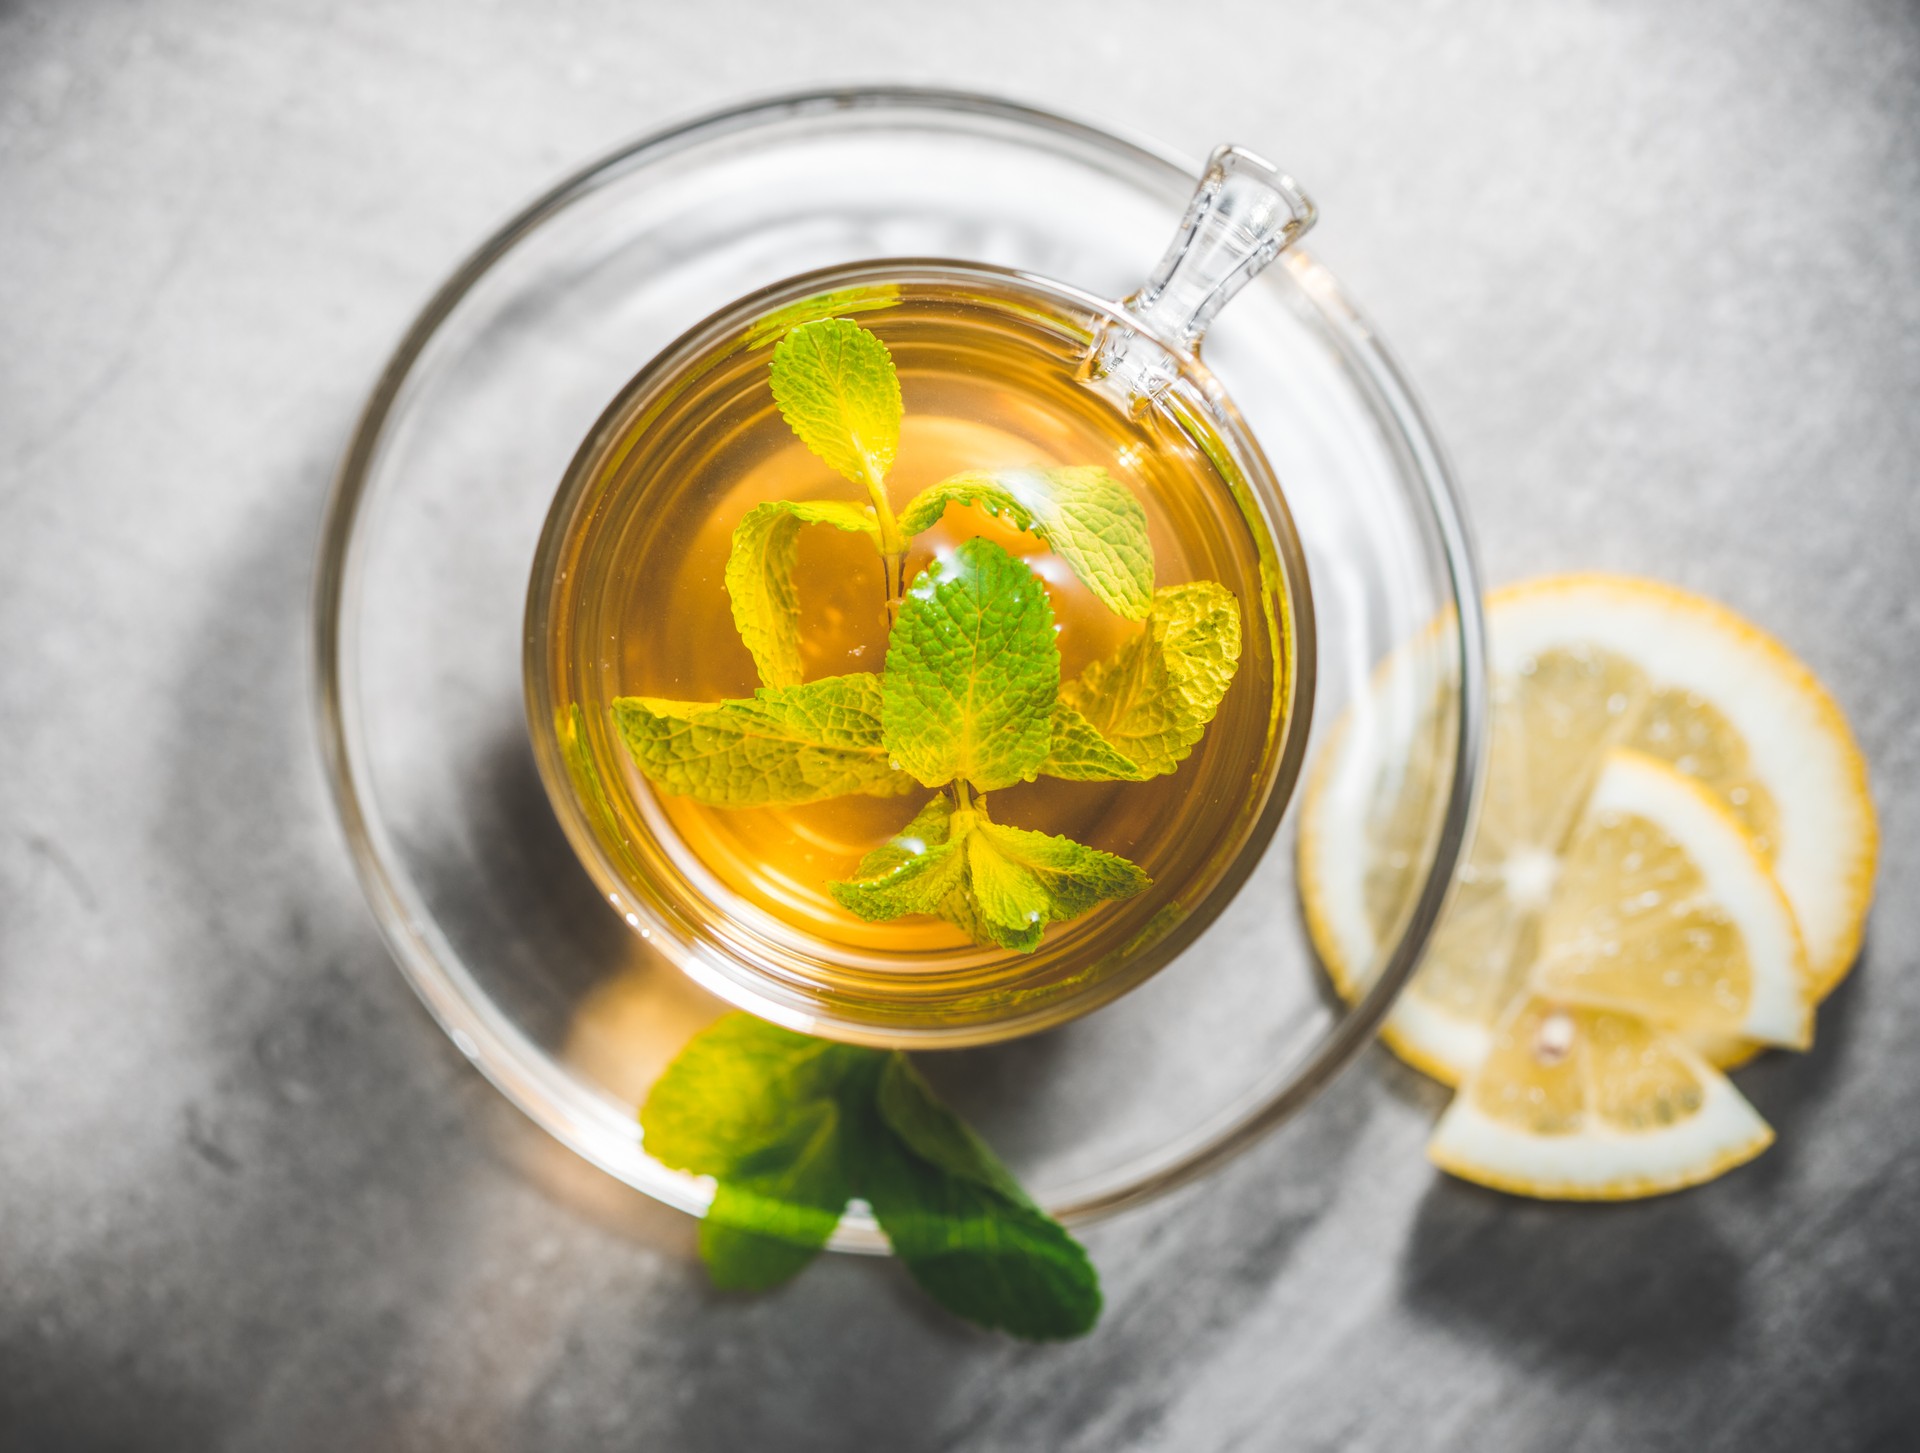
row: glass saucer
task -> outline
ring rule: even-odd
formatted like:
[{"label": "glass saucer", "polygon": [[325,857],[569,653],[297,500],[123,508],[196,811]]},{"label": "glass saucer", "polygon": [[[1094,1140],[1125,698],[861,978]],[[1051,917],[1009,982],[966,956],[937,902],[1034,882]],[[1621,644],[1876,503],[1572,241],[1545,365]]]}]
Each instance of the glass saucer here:
[{"label": "glass saucer", "polygon": [[[787,275],[864,258],[951,257],[1011,266],[1115,297],[1147,273],[1180,215],[1200,168],[1089,125],[986,97],[911,89],[861,89],[778,98],[705,117],[630,145],[570,177],[516,216],[455,271],[412,326],[375,386],[343,463],[324,531],[315,602],[320,725],[326,764],[357,868],[383,934],[412,985],[460,1049],[527,1115],[591,1162],[658,1200],[698,1214],[712,1188],[645,1155],[635,1113],[652,1080],[691,1034],[722,1011],[611,911],[569,848],[540,788],[525,731],[521,622],[531,558],[549,502],[581,437],[635,371],[685,329],[731,300]],[[1294,873],[1297,801],[1245,889],[1189,951],[1129,996],[1063,1028],[993,1047],[919,1056],[922,1068],[1052,1213],[1073,1224],[1143,1202],[1215,1167],[1307,1102],[1366,1043],[1419,957],[1454,871],[1481,769],[1485,715],[1477,578],[1442,452],[1390,357],[1326,271],[1297,248],[1251,284],[1208,334],[1206,356],[1265,448],[1294,511],[1315,599],[1318,676],[1306,782],[1332,731],[1384,730],[1383,717],[1441,699],[1437,761],[1407,773],[1401,806],[1429,824],[1427,851],[1406,868],[1400,918],[1363,1001],[1349,1009],[1325,988],[1302,921]],[[870,1220],[850,1213],[833,1244],[848,1251],[885,1249]]]}]

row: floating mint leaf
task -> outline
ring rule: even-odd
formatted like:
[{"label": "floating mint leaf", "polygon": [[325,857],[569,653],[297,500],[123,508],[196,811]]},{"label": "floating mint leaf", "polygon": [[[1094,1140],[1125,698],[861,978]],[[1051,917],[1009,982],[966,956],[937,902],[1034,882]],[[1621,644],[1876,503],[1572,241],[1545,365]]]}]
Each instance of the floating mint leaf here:
[{"label": "floating mint leaf", "polygon": [[724,577],[735,625],[754,660],[762,682],[768,686],[798,686],[802,681],[797,602],[794,581],[799,526],[805,523],[825,523],[844,531],[866,534],[878,549],[879,529],[870,513],[851,504],[837,501],[771,501],[751,508],[734,530]]},{"label": "floating mint leaf", "polygon": [[847,319],[827,318],[803,324],[791,330],[776,347],[771,362],[772,392],[783,417],[808,449],[845,477],[878,493],[897,452],[903,408],[898,380],[890,354],[876,336]]},{"label": "floating mint leaf", "polygon": [[1063,703],[1056,707],[1049,755],[1041,770],[1042,774],[1069,780],[1096,781],[1142,781],[1156,774],[1144,770],[1118,752],[1083,715]]},{"label": "floating mint leaf", "polygon": [[799,300],[762,317],[744,334],[743,345],[750,349],[778,339],[796,327],[819,320],[884,309],[899,304],[899,288],[891,283],[872,286],[836,290]]},{"label": "floating mint leaf", "polygon": [[667,1166],[716,1179],[716,1193],[701,1228],[700,1249],[716,1285],[740,1290],[772,1287],[802,1269],[824,1244],[854,1194],[867,1200],[909,1272],[928,1293],[957,1315],[1028,1338],[1079,1336],[1095,1323],[1101,1304],[1097,1275],[1080,1246],[1036,1206],[990,1149],[941,1103],[903,1055],[813,1039],[734,1012],[691,1040],[654,1086],[640,1115],[645,1149]]},{"label": "floating mint leaf", "polygon": [[1031,952],[1038,948],[1045,927],[1052,917],[1048,895],[1034,875],[998,852],[984,832],[975,832],[966,844],[968,894],[986,936],[1000,946],[1020,952]]},{"label": "floating mint leaf", "polygon": [[844,907],[867,921],[888,921],[912,914],[937,914],[951,893],[963,889],[966,865],[960,842],[945,842],[924,846],[876,874],[828,883],[830,894]]},{"label": "floating mint leaf", "polygon": [[940,1102],[904,1057],[895,1055],[880,1073],[878,1116],[904,1154],[875,1135],[852,1142],[852,1179],[914,1281],[948,1310],[984,1326],[1036,1341],[1082,1336],[1097,1322],[1102,1303],[1097,1274],[1082,1248],[1030,1200],[991,1152]]},{"label": "floating mint leaf", "polygon": [[1138,620],[1147,614],[1153,596],[1154,566],[1145,513],[1137,498],[1102,467],[1068,467],[1051,469],[961,473],[932,486],[911,501],[899,519],[902,532],[910,537],[934,525],[950,503],[978,504],[1015,527],[1039,535],[1101,601],[1124,618]]},{"label": "floating mint leaf", "polygon": [[586,717],[583,709],[577,702],[569,705],[565,712],[556,714],[556,729],[564,762],[575,787],[599,821],[609,823],[616,821],[612,801],[595,762],[587,736]]},{"label": "floating mint leaf", "polygon": [[855,1125],[865,1126],[864,1098],[871,1095],[882,1053],[798,1035],[740,1012],[724,1017],[688,1043],[651,1090],[640,1117],[646,1151],[666,1166],[717,1179],[716,1195],[701,1229],[701,1250],[718,1285],[741,1289],[769,1287],[797,1272],[830,1237],[850,1194],[846,1141],[849,1095],[854,1096]]},{"label": "floating mint leaf", "polygon": [[990,848],[994,854],[1032,876],[1045,896],[1050,921],[1062,921],[1079,916],[1100,901],[1130,899],[1151,885],[1147,874],[1128,859],[1058,836],[995,823],[982,817],[970,846],[970,863],[976,851]]},{"label": "floating mint leaf", "polygon": [[1110,657],[1094,663],[1060,691],[1060,702],[1090,725],[1114,753],[1136,766],[1145,777],[1171,772],[1187,757],[1214,716],[1237,668],[1241,644],[1239,607],[1232,593],[1214,581],[1198,581],[1157,591],[1145,627]]},{"label": "floating mint leaf", "polygon": [[1056,836],[992,823],[981,807],[955,810],[943,796],[934,800],[886,846],[866,856],[854,881],[830,883],[829,890],[844,907],[871,921],[884,921],[916,913],[934,913],[946,918],[981,943],[1029,953],[1038,947],[1047,924],[1079,916],[1100,901],[1130,898],[1151,885],[1147,874],[1126,859]]},{"label": "floating mint leaf", "polygon": [[[915,911],[932,913],[948,920],[977,942],[990,942],[968,895],[964,872],[964,856],[952,825],[957,812],[951,800],[943,795],[932,798],[910,823],[885,844],[864,856],[852,881],[829,883],[829,891],[843,906],[870,921],[884,921]],[[938,900],[923,908],[894,910],[886,894],[896,872],[937,853],[939,865],[959,867],[959,877],[943,878],[945,888]],[[971,827],[975,817],[971,814],[962,820],[962,834]]]},{"label": "floating mint leaf", "polygon": [[618,697],[613,703],[616,726],[644,776],[669,793],[724,807],[796,805],[853,793],[887,796],[913,790],[912,780],[891,767],[881,728],[883,694],[880,680],[870,673],[854,673],[791,687],[762,687],[750,698],[726,700],[716,704],[680,702],[644,697]]},{"label": "floating mint leaf", "polygon": [[929,788],[962,778],[983,792],[1033,778],[1047,757],[1060,672],[1051,605],[1036,575],[993,542],[977,537],[921,572],[910,586],[890,636],[884,679],[882,717],[887,748],[901,768]]}]

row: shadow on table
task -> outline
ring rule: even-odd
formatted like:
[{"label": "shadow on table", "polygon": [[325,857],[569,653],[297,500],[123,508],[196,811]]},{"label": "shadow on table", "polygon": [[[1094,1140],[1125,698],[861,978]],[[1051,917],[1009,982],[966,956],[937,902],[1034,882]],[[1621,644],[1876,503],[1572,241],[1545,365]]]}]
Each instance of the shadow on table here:
[{"label": "shadow on table", "polygon": [[1849,975],[1818,1008],[1813,1046],[1805,1053],[1767,1051],[1749,1066],[1734,1072],[1735,1083],[1776,1131],[1779,1139],[1756,1163],[1738,1173],[1743,1179],[1763,1189],[1772,1189],[1790,1173],[1803,1143],[1798,1132],[1803,1122],[1832,1091],[1853,1050],[1853,1038],[1862,997],[1861,987],[1874,975],[1874,948],[1869,940]]},{"label": "shadow on table", "polygon": [[1805,1054],[1770,1052],[1734,1076],[1780,1138],[1755,1161],[1708,1185],[1642,1202],[1595,1204],[1537,1202],[1511,1197],[1438,1174],[1419,1208],[1402,1267],[1402,1295],[1414,1311],[1530,1360],[1542,1358],[1674,1372],[1712,1354],[1739,1334],[1745,1259],[1715,1227],[1722,1210],[1764,1202],[1792,1169],[1797,1123],[1827,1094],[1846,1055],[1858,996],[1849,979],[1821,1009],[1815,1046]]},{"label": "shadow on table", "polygon": [[1512,1351],[1518,1359],[1618,1364],[1676,1369],[1712,1353],[1737,1331],[1742,1303],[1742,1261],[1716,1231],[1706,1210],[1689,1197],[1613,1207],[1526,1202],[1437,1174],[1417,1214],[1402,1268],[1402,1296],[1413,1310],[1465,1336]]}]

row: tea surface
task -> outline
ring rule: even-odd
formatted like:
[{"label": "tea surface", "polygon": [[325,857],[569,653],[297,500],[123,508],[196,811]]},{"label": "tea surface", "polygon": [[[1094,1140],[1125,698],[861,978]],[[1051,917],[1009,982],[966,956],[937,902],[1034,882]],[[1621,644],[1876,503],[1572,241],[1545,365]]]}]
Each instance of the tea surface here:
[{"label": "tea surface", "polygon": [[[938,917],[863,922],[827,891],[911,820],[931,795],[845,796],[799,806],[722,808],[658,790],[603,727],[615,699],[637,696],[703,703],[750,696],[760,681],[732,614],[723,578],[735,528],[752,507],[772,500],[837,500],[864,505],[863,491],[805,448],[780,416],[768,387],[767,347],[738,352],[697,376],[610,452],[602,496],[566,545],[562,569],[576,605],[556,613],[555,661],[566,661],[596,774],[611,787],[601,831],[657,838],[708,912],[739,918],[827,953],[903,970],[965,956],[996,955]],[[991,793],[994,820],[1059,835],[1134,860],[1154,881],[1139,899],[1094,909],[1144,923],[1204,889],[1258,807],[1289,665],[1276,569],[1244,502],[1192,436],[1166,413],[1082,380],[1075,342],[1000,308],[933,294],[858,317],[891,351],[906,408],[887,488],[896,511],[922,489],[964,471],[1102,466],[1144,506],[1158,586],[1217,580],[1238,601],[1242,647],[1237,673],[1204,737],[1177,771],[1142,782],[1078,782],[1044,776]],[[889,632],[886,571],[869,538],[829,527],[800,530],[795,581],[804,680],[883,669]],[[1144,626],[1109,609],[1042,540],[973,505],[950,505],[939,522],[910,541],[904,579],[980,537],[995,542],[1039,575],[1053,610],[1063,681],[1118,650]],[[1076,922],[1049,928],[1049,940],[1083,930]]]}]

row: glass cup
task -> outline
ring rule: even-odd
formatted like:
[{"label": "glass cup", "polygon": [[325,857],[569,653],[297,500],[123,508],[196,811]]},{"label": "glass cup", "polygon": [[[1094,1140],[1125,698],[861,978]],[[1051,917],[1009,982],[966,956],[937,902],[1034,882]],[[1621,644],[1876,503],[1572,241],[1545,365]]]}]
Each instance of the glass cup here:
[{"label": "glass cup", "polygon": [[[1122,297],[1161,248],[1202,167],[1139,138],[1003,98],[884,85],[843,87],[742,102],[632,140],[558,180],[452,266],[382,364],[343,455],[318,548],[313,620],[315,733],[348,852],[395,965],[460,1052],[553,1141],[519,1147],[556,1195],[580,1189],[574,1155],[662,1203],[699,1215],[713,1187],[647,1155],[636,1116],[656,1075],[725,1006],[616,915],[557,821],[528,736],[523,662],[529,562],[567,466],[610,397],[697,321],[777,277],[888,257],[968,258]],[[1298,246],[1248,286],[1208,333],[1205,353],[1272,460],[1312,573],[1313,735],[1294,800],[1248,881],[1197,946],[1114,1004],[1057,1030],[920,1061],[943,1096],[999,1151],[1049,1214],[1078,1226],[1201,1179],[1303,1109],[1367,1043],[1424,950],[1458,862],[1484,760],[1487,711],[1477,571],[1443,447],[1384,336],[1320,258]],[[1404,908],[1380,934],[1364,997],[1350,1006],[1327,988],[1302,919],[1298,862],[1302,802],[1332,744],[1354,732],[1380,733],[1398,777],[1334,793],[1342,820],[1367,831],[1382,785],[1398,788],[1394,809],[1433,823],[1391,890]],[[842,1219],[836,1249],[884,1251],[878,1230],[862,1211]]]},{"label": "glass cup", "polygon": [[[1136,986],[1197,942],[1251,873],[1280,822],[1303,762],[1315,681],[1313,612],[1303,551],[1274,469],[1199,351],[1209,324],[1238,290],[1314,224],[1314,205],[1285,174],[1241,147],[1216,149],[1160,265],[1135,293],[1115,303],[1025,271],[943,259],[890,259],[824,269],[765,288],[707,317],[642,369],[609,405],[574,457],[545,520],[528,593],[525,644],[526,707],[540,775],[568,838],[600,890],[628,925],[711,993],[773,1021],[830,1038],[892,1046],[960,1046],[1012,1038],[1077,1017]],[[1156,862],[1154,890],[1054,929],[1032,955],[978,948],[886,952],[811,936],[727,889],[674,830],[651,786],[628,765],[608,712],[579,705],[618,694],[619,654],[608,649],[607,595],[636,569],[632,544],[655,518],[711,505],[713,493],[681,471],[649,466],[663,439],[684,455],[710,421],[766,396],[767,357],[792,320],[848,313],[879,330],[908,326],[918,310],[966,317],[968,328],[1071,379],[1085,408],[1117,410],[1206,462],[1204,497],[1181,502],[1243,547],[1256,598],[1241,600],[1246,623],[1235,688],[1265,695],[1265,738],[1241,754],[1200,753],[1180,784],[1191,800],[1231,804],[1204,839],[1179,812],[1165,813],[1134,855]],[[641,629],[674,630],[666,613]]]}]

